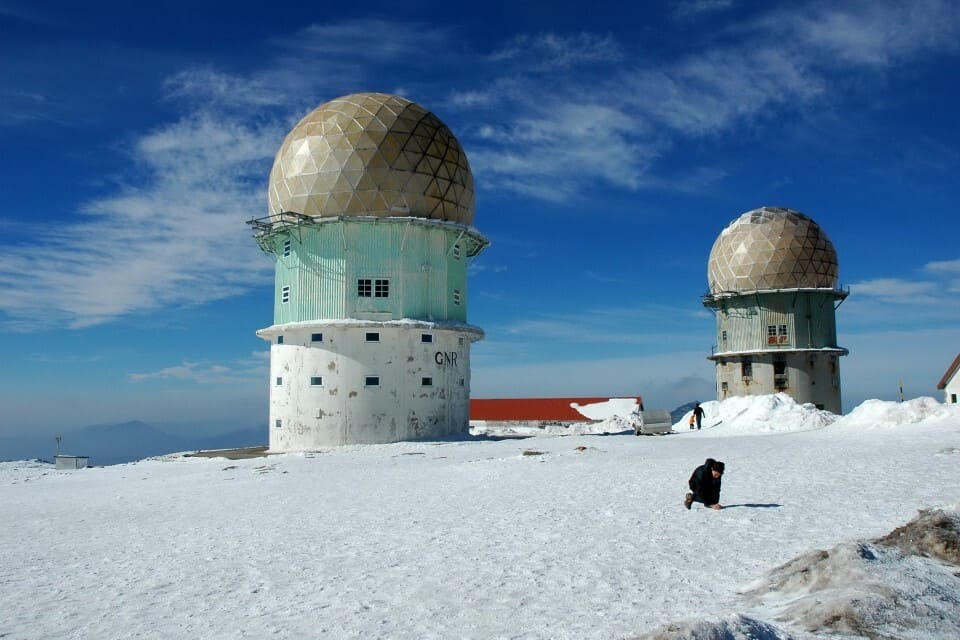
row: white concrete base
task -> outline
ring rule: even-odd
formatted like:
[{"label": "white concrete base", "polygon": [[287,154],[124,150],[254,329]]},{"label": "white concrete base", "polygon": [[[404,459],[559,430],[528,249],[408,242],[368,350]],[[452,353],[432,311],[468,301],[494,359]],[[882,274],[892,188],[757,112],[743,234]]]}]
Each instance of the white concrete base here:
[{"label": "white concrete base", "polygon": [[301,451],[348,444],[370,444],[442,438],[469,432],[470,343],[483,337],[482,330],[465,324],[410,321],[326,321],[277,325],[258,331],[258,336],[271,341],[269,440],[270,451]]}]

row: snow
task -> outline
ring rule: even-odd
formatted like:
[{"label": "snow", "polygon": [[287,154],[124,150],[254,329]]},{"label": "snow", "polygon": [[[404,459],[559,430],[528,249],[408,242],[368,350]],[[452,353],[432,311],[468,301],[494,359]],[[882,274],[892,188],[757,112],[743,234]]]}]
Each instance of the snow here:
[{"label": "snow", "polygon": [[605,401],[581,405],[577,403],[571,403],[570,406],[584,416],[592,420],[604,420],[609,419],[615,416],[628,416],[639,409],[637,400],[634,398],[610,398]]},{"label": "snow", "polygon": [[[23,639],[111,637],[178,638],[348,637],[379,638],[808,638],[872,637],[953,639],[960,636],[960,580],[956,563],[880,541],[926,508],[959,523],[960,412],[928,398],[899,403],[868,401],[841,419],[780,395],[703,404],[707,415],[700,433],[678,422],[678,433],[662,436],[576,435],[345,447],[317,452],[238,460],[171,455],[123,465],[63,472],[39,462],[0,463],[0,502],[5,515],[0,534],[0,637]],[[726,462],[721,511],[680,506],[688,476],[708,456]]]}]

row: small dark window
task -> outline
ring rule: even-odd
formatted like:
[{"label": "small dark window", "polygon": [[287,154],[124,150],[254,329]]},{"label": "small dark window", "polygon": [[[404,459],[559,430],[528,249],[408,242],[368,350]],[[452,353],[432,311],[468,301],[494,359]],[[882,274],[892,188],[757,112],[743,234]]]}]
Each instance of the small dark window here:
[{"label": "small dark window", "polygon": [[358,279],[357,284],[357,293],[358,297],[372,297],[372,279]]},{"label": "small dark window", "polygon": [[314,342],[322,342],[323,340],[323,334],[321,333],[312,333],[311,336],[311,341]]},{"label": "small dark window", "polygon": [[283,378],[281,377],[276,377],[275,381],[275,385],[278,386],[282,386],[283,380]]},{"label": "small dark window", "polygon": [[421,334],[421,342],[424,343],[433,343],[433,335],[431,334]]},{"label": "small dark window", "polygon": [[288,258],[291,254],[291,241],[289,240],[285,240],[283,246],[283,256]]},{"label": "small dark window", "polygon": [[384,298],[389,297],[389,280],[385,279],[376,279],[374,283],[374,297],[380,298]]},{"label": "small dark window", "polygon": [[459,386],[465,386],[465,379],[461,377],[458,381]]},{"label": "small dark window", "polygon": [[433,381],[432,377],[422,377],[421,381],[421,385],[427,387],[431,386],[433,385]]},{"label": "small dark window", "polygon": [[367,332],[365,338],[366,342],[380,342],[380,336],[379,332]]},{"label": "small dark window", "polygon": [[747,379],[752,378],[752,362],[748,357],[742,361],[741,365],[742,371],[742,377]]},{"label": "small dark window", "polygon": [[282,420],[280,419],[276,419],[275,422],[275,428],[282,428]]},{"label": "small dark window", "polygon": [[461,295],[459,290],[458,289],[454,289],[453,294],[453,301],[454,305],[460,305],[461,303]]},{"label": "small dark window", "polygon": [[365,376],[365,383],[364,383],[366,387],[379,387],[380,383],[380,379],[379,376]]},{"label": "small dark window", "polygon": [[289,302],[290,298],[290,286],[284,286],[282,289],[281,302],[285,304]]},{"label": "small dark window", "polygon": [[282,335],[278,335],[277,338],[277,344],[284,344],[284,336]]},{"label": "small dark window", "polygon": [[460,244],[455,244],[453,248],[453,258],[459,260],[461,256]]},{"label": "small dark window", "polygon": [[313,386],[322,386],[323,382],[322,376],[312,376],[310,379],[310,385]]}]

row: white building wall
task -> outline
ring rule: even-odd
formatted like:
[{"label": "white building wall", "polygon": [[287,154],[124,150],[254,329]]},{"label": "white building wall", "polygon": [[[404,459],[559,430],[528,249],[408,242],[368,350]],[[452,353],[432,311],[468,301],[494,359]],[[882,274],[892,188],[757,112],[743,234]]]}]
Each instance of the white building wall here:
[{"label": "white building wall", "polygon": [[960,369],[952,377],[944,387],[945,393],[945,403],[950,404],[960,404]]},{"label": "white building wall", "polygon": [[[483,337],[479,329],[466,325],[408,321],[388,322],[329,321],[275,325],[257,333],[271,342],[269,444],[271,451],[306,450],[348,444],[370,444],[439,438],[469,432],[470,343]],[[379,341],[368,340],[367,334],[377,334]],[[322,340],[314,342],[312,334],[322,334]]]}]

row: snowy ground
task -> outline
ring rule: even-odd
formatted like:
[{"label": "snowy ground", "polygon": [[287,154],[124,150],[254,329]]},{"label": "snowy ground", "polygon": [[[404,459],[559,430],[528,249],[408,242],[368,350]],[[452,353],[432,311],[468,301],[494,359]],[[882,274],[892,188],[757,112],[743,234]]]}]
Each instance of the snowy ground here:
[{"label": "snowy ground", "polygon": [[[172,456],[110,467],[59,473],[42,463],[0,463],[0,638],[568,638],[827,638],[844,626],[815,626],[878,599],[885,618],[870,624],[893,638],[960,638],[959,567],[871,542],[911,520],[920,508],[943,508],[949,521],[960,505],[960,411],[925,398],[901,404],[870,401],[840,420],[779,396],[706,404],[705,430],[691,432],[683,419],[669,436],[597,435],[347,447],[329,451],[237,461]],[[726,462],[721,511],[681,507],[686,478],[708,456]]]}]

